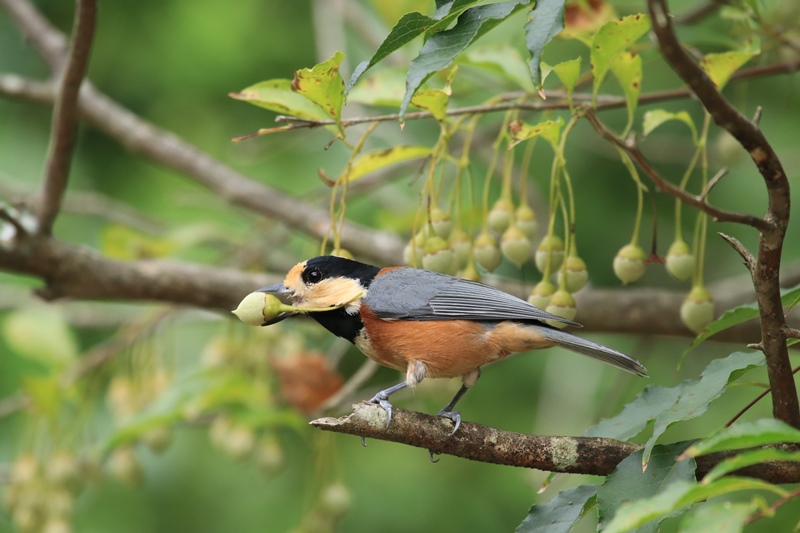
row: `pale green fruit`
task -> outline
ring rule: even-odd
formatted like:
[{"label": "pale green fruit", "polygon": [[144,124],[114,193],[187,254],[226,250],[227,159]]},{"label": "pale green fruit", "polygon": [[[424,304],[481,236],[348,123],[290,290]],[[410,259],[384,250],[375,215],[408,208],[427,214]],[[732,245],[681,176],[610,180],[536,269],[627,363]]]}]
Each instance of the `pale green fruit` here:
[{"label": "pale green fruit", "polygon": [[458,274],[460,278],[472,281],[480,281],[480,276],[472,263],[470,263]]},{"label": "pale green fruit", "polygon": [[123,483],[130,486],[136,486],[141,484],[144,475],[143,470],[138,459],[131,446],[127,445],[123,445],[115,449],[108,458],[107,467],[112,476]]},{"label": "pale green fruit", "polygon": [[[559,289],[554,293],[545,309],[547,312],[564,318],[571,321],[577,313],[576,303],[574,297],[566,290]],[[554,327],[561,328],[567,326],[562,322],[551,320],[545,322]]]},{"label": "pale green fruit", "polygon": [[73,531],[68,520],[64,517],[60,517],[58,518],[52,518],[47,521],[42,528],[41,533],[70,533]]},{"label": "pale green fruit", "polygon": [[558,273],[559,285],[565,276],[564,283],[567,290],[571,293],[575,293],[581,290],[588,282],[588,271],[585,263],[579,256],[567,256],[565,263],[565,268],[560,269]]},{"label": "pale green fruit", "polygon": [[501,257],[494,237],[485,230],[476,237],[474,244],[473,251],[475,261],[483,268],[490,272],[494,270],[499,265]]},{"label": "pale green fruit", "polygon": [[721,130],[713,142],[712,147],[713,152],[716,156],[719,163],[723,166],[729,167],[734,165],[742,160],[746,152],[739,142],[729,133],[725,130]]},{"label": "pale green fruit", "polygon": [[328,515],[337,518],[344,516],[351,507],[352,503],[352,497],[348,488],[343,483],[335,483],[325,488],[321,495],[320,502],[321,510]]},{"label": "pale green fruit", "polygon": [[639,245],[629,244],[620,249],[613,262],[613,269],[617,277],[625,284],[635,281],[643,275],[646,269],[646,255],[644,251]]},{"label": "pale green fruit", "polygon": [[403,259],[406,265],[413,266],[420,266],[425,248],[425,243],[427,239],[427,231],[423,229],[418,232],[406,245],[403,252]]},{"label": "pale green fruit", "polygon": [[430,218],[431,225],[435,234],[443,239],[447,239],[450,235],[452,228],[452,223],[450,215],[443,210],[437,207],[431,207]]},{"label": "pale green fruit", "polygon": [[549,235],[544,237],[537,248],[535,256],[535,264],[540,272],[545,273],[548,263],[549,256],[549,272],[556,272],[560,267],[563,261],[565,253],[564,252],[565,249],[563,240],[559,237],[555,235]]},{"label": "pale green fruit", "polygon": [[714,304],[711,296],[708,290],[702,286],[695,286],[689,292],[682,305],[680,311],[681,320],[688,329],[698,334],[703,331],[705,327],[713,321],[714,317]]},{"label": "pale green fruit", "polygon": [[38,461],[34,455],[30,453],[26,453],[19,456],[13,463],[10,476],[13,483],[22,485],[33,482],[35,480],[39,477],[39,465]]},{"label": "pale green fruit", "polygon": [[516,224],[525,234],[530,239],[534,239],[538,230],[538,223],[534,211],[527,203],[522,203],[517,209],[515,214]]},{"label": "pale green fruit", "polygon": [[460,227],[455,227],[451,233],[449,239],[450,248],[453,250],[455,258],[455,265],[457,269],[464,269],[468,263],[469,255],[472,244],[469,234]]},{"label": "pale green fruit", "polygon": [[147,445],[149,449],[155,453],[162,453],[168,448],[172,441],[172,431],[170,427],[166,426],[162,426],[158,427],[155,427],[145,432],[142,437],[143,442]]},{"label": "pale green fruit", "polygon": [[236,309],[231,312],[239,318],[239,320],[248,325],[255,326],[261,326],[263,323],[276,317],[282,312],[282,307],[285,306],[275,295],[257,291],[246,295]]},{"label": "pale green fruit", "polygon": [[500,197],[493,205],[488,214],[488,225],[491,230],[497,234],[502,234],[508,227],[511,221],[514,211],[514,207],[511,201]]},{"label": "pale green fruit", "polygon": [[687,243],[682,240],[676,240],[671,244],[666,256],[666,268],[667,272],[677,279],[683,281],[691,277],[694,271],[694,257]]},{"label": "pale green fruit", "polygon": [[223,445],[223,450],[232,457],[237,460],[243,460],[248,458],[254,450],[255,444],[255,433],[251,427],[240,425],[234,425],[224,438]]},{"label": "pale green fruit", "polygon": [[286,461],[284,452],[277,438],[272,435],[267,435],[262,439],[257,448],[255,454],[257,463],[262,473],[269,477],[273,476],[281,470],[284,466]]},{"label": "pale green fruit", "polygon": [[512,223],[502,235],[500,247],[504,256],[518,266],[520,266],[530,258],[532,250],[532,244],[526,235],[516,224]]},{"label": "pale green fruit", "polygon": [[338,248],[334,250],[333,250],[330,255],[333,256],[353,260],[354,258],[351,252],[346,249],[342,248]]},{"label": "pale green fruit", "polygon": [[68,517],[72,514],[75,502],[75,498],[71,492],[64,488],[53,488],[47,491],[46,502],[46,512],[48,516],[61,518]]},{"label": "pale green fruit", "polygon": [[430,235],[426,241],[424,253],[422,257],[422,265],[425,269],[448,274],[454,273],[455,256],[454,252],[450,249],[447,242],[442,238],[436,235]]},{"label": "pale green fruit", "polygon": [[556,291],[556,286],[546,280],[542,280],[534,286],[528,300],[531,305],[543,310],[548,306],[552,297]]},{"label": "pale green fruit", "polygon": [[47,480],[56,485],[67,486],[79,481],[80,471],[79,465],[75,455],[71,452],[62,450],[54,453],[48,460],[44,468]]}]

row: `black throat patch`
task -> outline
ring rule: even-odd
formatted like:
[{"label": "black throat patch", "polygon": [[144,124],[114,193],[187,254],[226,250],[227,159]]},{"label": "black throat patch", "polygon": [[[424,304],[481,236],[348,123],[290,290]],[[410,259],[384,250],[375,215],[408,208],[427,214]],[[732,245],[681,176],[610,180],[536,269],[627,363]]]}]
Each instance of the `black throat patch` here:
[{"label": "black throat patch", "polygon": [[359,314],[353,315],[348,314],[342,307],[333,311],[323,312],[309,313],[319,324],[335,335],[354,343],[356,338],[363,327],[363,323]]}]

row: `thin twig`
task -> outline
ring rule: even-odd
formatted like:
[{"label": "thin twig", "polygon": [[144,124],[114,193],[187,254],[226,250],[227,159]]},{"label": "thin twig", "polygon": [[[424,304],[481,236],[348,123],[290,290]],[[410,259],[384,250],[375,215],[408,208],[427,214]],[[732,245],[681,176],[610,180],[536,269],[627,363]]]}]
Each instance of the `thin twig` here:
[{"label": "thin twig", "polygon": [[762,510],[755,514],[748,517],[744,524],[749,524],[761,518],[773,516],[776,511],[783,505],[796,498],[800,497],[800,487],[799,487],[786,494],[786,495],[770,505],[768,509]]},{"label": "thin twig", "polygon": [[[725,427],[730,427],[734,423],[758,402],[765,397],[772,391],[771,386],[766,389],[744,407],[732,418],[725,424]],[[800,371],[800,366],[798,366],[793,370],[793,375]]]},{"label": "thin twig", "polygon": [[713,188],[729,173],[729,169],[727,167],[723,167],[710,179],[707,185],[700,195],[700,199],[705,201]]},{"label": "thin twig", "polygon": [[49,235],[56,217],[60,209],[69,174],[79,116],[78,99],[81,85],[86,73],[95,28],[97,7],[96,0],[77,0],[72,37],[66,63],[60,78],[59,87],[54,105],[50,144],[46,161],[44,179],[38,205],[39,233]]},{"label": "thin twig", "polygon": [[751,276],[755,274],[756,259],[748,249],[736,238],[718,231],[718,235],[730,245],[742,258],[746,267],[747,267],[751,274]]}]

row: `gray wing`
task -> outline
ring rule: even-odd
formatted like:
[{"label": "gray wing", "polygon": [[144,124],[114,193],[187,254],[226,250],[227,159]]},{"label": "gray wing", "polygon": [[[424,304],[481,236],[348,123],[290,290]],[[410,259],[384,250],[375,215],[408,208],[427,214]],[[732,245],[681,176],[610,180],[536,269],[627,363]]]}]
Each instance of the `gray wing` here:
[{"label": "gray wing", "polygon": [[429,271],[411,268],[398,268],[376,277],[370,285],[364,302],[379,318],[396,319],[400,318],[423,321],[462,319],[478,321],[514,320],[521,322],[551,320],[578,326],[579,324],[538,309],[525,301],[501,291],[483,284]]}]

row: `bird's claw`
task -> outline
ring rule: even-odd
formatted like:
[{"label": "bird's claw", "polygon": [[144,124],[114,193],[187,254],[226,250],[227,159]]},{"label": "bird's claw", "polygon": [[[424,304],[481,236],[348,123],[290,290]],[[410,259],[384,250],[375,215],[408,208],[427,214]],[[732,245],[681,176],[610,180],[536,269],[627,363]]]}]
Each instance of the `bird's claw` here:
[{"label": "bird's claw", "polygon": [[439,459],[435,459],[434,456],[434,452],[431,450],[429,450],[429,456],[431,463],[435,463],[434,464],[439,462]]},{"label": "bird's claw", "polygon": [[437,414],[437,415],[451,420],[456,424],[451,433],[451,436],[454,435],[460,426],[461,420],[461,416],[459,411],[453,411],[442,409]]},{"label": "bird's claw", "polygon": [[387,430],[390,425],[392,417],[392,412],[393,406],[388,400],[386,396],[381,393],[377,393],[373,398],[369,400],[370,403],[377,404],[381,406],[387,414],[387,421],[386,426]]}]

